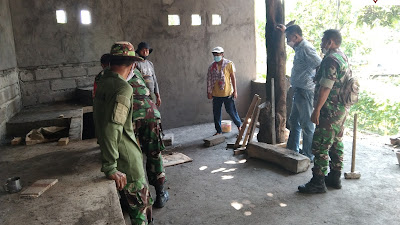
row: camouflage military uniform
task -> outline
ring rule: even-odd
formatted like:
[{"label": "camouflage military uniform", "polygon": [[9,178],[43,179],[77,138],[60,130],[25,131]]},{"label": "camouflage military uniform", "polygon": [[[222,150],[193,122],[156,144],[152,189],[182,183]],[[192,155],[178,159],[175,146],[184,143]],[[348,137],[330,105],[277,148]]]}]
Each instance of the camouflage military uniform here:
[{"label": "camouflage military uniform", "polygon": [[143,151],[147,155],[146,169],[149,182],[152,186],[163,185],[165,180],[165,172],[162,159],[161,151],[165,149],[161,136],[160,121],[161,116],[156,106],[151,99],[150,91],[146,86],[146,84],[139,70],[134,69],[134,76],[127,82],[133,87],[133,106],[132,104],[133,112],[134,128],[137,139],[138,138]]},{"label": "camouflage military uniform", "polygon": [[[120,192],[122,199],[126,199],[129,204],[129,213],[133,224],[143,225],[152,220],[152,207],[153,201],[150,195],[143,167],[143,159],[142,152],[137,142],[135,137],[131,118],[133,113],[131,108],[132,104],[132,88],[121,75],[112,71],[109,69],[105,69],[103,74],[96,80],[97,88],[94,99],[93,110],[93,114],[96,132],[101,152],[102,166],[101,170],[108,177],[120,171],[126,175],[127,183]],[[134,50],[125,50],[125,42],[117,44],[117,47],[124,47],[120,50],[125,52],[125,56]],[[114,52],[117,50],[112,48],[111,53]],[[134,47],[129,43],[131,47]]]},{"label": "camouflage military uniform", "polygon": [[328,53],[321,62],[321,65],[317,72],[315,79],[317,82],[315,99],[317,99],[317,94],[320,86],[330,87],[331,90],[327,99],[320,112],[319,123],[316,127],[313,139],[312,146],[313,153],[315,156],[314,162],[313,175],[320,176],[326,175],[329,167],[331,171],[341,171],[343,164],[343,150],[344,148],[342,140],[344,128],[344,123],[348,114],[348,109],[339,100],[339,92],[342,85],[339,81],[345,74],[348,65],[347,58],[339,49]]}]

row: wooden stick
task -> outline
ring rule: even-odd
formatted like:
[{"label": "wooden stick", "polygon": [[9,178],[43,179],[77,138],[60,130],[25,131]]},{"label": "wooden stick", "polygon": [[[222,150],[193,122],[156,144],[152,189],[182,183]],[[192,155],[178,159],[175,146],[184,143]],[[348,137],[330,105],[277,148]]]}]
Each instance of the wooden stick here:
[{"label": "wooden stick", "polygon": [[251,114],[254,110],[255,104],[259,95],[255,94],[253,98],[252,102],[248,111],[246,115],[246,117],[242,125],[242,128],[238,135],[237,139],[234,146],[234,149],[238,148],[244,132],[248,123],[248,119],[250,118]]},{"label": "wooden stick", "polygon": [[355,162],[356,146],[356,142],[357,126],[357,113],[355,113],[354,116],[353,133],[353,138],[352,153],[352,157],[351,172],[353,173],[355,170]]},{"label": "wooden stick", "polygon": [[251,116],[251,120],[248,126],[244,141],[243,140],[242,147],[245,147],[247,145],[247,141],[252,138],[249,137],[250,134],[256,119],[255,118],[256,115],[258,110],[258,106],[260,102],[261,98],[258,97],[254,108]]},{"label": "wooden stick", "polygon": [[266,103],[262,103],[264,104],[258,105],[256,111],[257,109],[256,113],[252,129],[251,128],[250,138],[248,142],[248,143],[252,142],[253,137],[255,129],[256,129],[257,125],[257,123],[261,109],[266,107],[265,106]]},{"label": "wooden stick", "polygon": [[275,116],[275,101],[274,84],[274,78],[271,78],[271,111],[272,111],[271,114],[272,119],[271,124],[272,143],[274,146],[276,143],[276,139]]}]

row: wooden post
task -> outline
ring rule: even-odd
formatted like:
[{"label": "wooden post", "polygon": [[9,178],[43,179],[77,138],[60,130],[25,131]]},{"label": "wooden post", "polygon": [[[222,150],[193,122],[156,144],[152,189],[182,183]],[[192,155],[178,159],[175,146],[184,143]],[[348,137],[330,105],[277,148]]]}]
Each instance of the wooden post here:
[{"label": "wooden post", "polygon": [[[271,106],[272,102],[271,90],[272,86],[271,79],[274,78],[274,90],[275,98],[274,103],[276,107],[274,111],[275,115],[275,120],[276,142],[279,143],[284,142],[285,137],[286,117],[286,61],[285,38],[285,34],[276,28],[278,24],[285,24],[284,15],[284,0],[266,0],[266,15],[267,19],[266,30],[267,64],[266,101],[270,106],[266,105],[269,112],[261,112],[260,117],[261,115],[265,118],[260,118],[260,132],[258,138],[259,141],[264,141],[268,143],[272,143],[272,135],[270,122],[268,121],[271,117]],[[262,125],[261,121],[266,121]],[[259,137],[261,133],[263,137]]]}]

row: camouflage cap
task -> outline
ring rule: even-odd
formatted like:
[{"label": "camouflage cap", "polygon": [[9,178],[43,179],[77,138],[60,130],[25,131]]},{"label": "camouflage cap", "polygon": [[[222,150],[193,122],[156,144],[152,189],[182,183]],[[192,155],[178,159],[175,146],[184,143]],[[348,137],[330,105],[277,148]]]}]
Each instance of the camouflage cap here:
[{"label": "camouflage cap", "polygon": [[123,41],[119,41],[121,42],[115,42],[112,46],[110,51],[110,55],[113,56],[118,56],[129,57],[135,59],[135,61],[140,61],[144,60],[140,57],[138,57],[135,55],[135,51],[133,45],[129,42]]}]

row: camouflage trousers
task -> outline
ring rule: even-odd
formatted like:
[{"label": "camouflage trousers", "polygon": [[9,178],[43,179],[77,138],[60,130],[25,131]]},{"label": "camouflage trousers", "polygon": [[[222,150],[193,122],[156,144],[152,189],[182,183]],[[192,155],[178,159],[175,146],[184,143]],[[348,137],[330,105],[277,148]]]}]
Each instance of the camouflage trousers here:
[{"label": "camouflage trousers", "polygon": [[314,166],[312,170],[314,176],[322,176],[327,175],[329,165],[330,170],[341,171],[343,166],[343,154],[344,146],[342,140],[343,139],[344,125],[348,112],[348,111],[344,106],[340,105],[335,107],[329,106],[329,104],[325,104],[320,113],[319,121],[319,125],[317,125],[314,134],[312,144],[312,150],[315,157],[314,160]]},{"label": "camouflage trousers", "polygon": [[123,190],[119,192],[121,197],[121,204],[122,208],[128,211],[131,221],[132,225],[147,225],[152,219],[152,207],[153,201],[147,183],[144,177],[143,180],[139,180],[135,182],[129,183],[125,186]]},{"label": "camouflage trousers", "polygon": [[163,185],[166,179],[165,170],[163,166],[163,162],[162,158],[161,151],[165,149],[161,136],[160,119],[141,119],[135,121],[135,134],[138,139],[141,146],[143,152],[146,156],[146,170],[149,184],[154,186],[159,185]]}]

